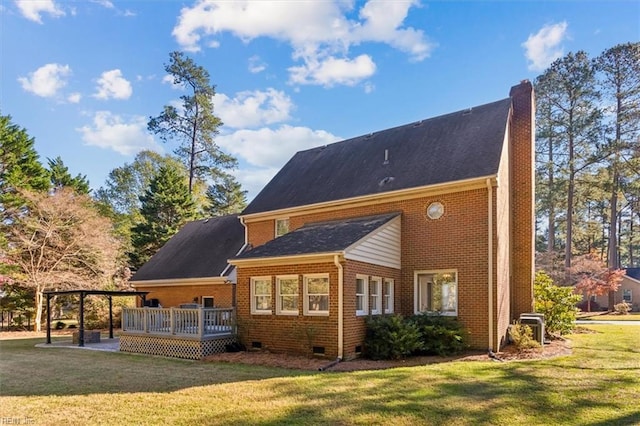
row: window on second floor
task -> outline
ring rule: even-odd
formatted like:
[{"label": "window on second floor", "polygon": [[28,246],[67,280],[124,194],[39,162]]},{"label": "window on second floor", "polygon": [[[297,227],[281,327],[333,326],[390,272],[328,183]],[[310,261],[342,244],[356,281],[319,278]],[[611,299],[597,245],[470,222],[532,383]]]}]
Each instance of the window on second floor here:
[{"label": "window on second floor", "polygon": [[276,219],[275,224],[275,237],[277,238],[288,233],[289,231],[289,220],[288,218],[284,218],[282,219]]}]

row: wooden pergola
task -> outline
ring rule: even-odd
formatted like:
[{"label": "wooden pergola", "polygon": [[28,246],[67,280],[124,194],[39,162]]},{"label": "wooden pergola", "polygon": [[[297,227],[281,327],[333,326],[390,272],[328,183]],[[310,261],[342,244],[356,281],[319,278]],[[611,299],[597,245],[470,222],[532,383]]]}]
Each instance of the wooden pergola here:
[{"label": "wooden pergola", "polygon": [[84,298],[89,295],[99,295],[108,297],[109,305],[109,338],[113,340],[113,316],[112,297],[135,296],[141,297],[143,307],[146,300],[146,295],[150,292],[142,291],[116,291],[94,290],[66,290],[62,291],[46,291],[42,294],[46,296],[47,326],[46,343],[51,345],[51,327],[50,298],[61,295],[80,295],[80,309],[78,342],[78,346],[83,347],[84,343]]}]

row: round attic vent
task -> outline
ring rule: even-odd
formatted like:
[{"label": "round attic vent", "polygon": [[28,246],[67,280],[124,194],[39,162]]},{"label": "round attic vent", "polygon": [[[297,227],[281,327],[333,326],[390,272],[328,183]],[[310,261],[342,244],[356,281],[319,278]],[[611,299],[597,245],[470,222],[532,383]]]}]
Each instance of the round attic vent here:
[{"label": "round attic vent", "polygon": [[438,202],[432,202],[427,208],[426,213],[429,218],[433,220],[438,219],[442,217],[444,213],[444,207],[442,203]]}]

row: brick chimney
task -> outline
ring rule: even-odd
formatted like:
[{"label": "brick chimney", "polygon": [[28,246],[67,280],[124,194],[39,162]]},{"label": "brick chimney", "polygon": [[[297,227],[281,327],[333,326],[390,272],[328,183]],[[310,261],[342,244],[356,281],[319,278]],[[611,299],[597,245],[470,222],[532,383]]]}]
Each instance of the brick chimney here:
[{"label": "brick chimney", "polygon": [[535,197],[534,163],[535,159],[534,149],[535,145],[535,99],[533,86],[528,80],[524,80],[519,84],[510,89],[510,96],[512,100],[512,113],[510,131],[510,166],[511,188],[511,245],[512,251],[511,274],[511,313],[512,319],[518,319],[521,313],[533,312],[533,290],[535,247],[535,213],[534,209]]}]

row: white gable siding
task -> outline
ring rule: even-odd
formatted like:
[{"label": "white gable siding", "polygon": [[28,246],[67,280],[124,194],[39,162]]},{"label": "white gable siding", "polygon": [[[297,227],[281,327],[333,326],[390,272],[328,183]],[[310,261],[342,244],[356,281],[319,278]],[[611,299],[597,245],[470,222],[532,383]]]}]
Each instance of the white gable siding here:
[{"label": "white gable siding", "polygon": [[354,260],[372,264],[400,269],[401,265],[401,218],[397,217],[352,245],[345,250],[345,259]]}]

